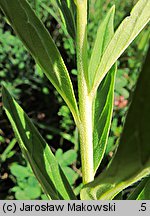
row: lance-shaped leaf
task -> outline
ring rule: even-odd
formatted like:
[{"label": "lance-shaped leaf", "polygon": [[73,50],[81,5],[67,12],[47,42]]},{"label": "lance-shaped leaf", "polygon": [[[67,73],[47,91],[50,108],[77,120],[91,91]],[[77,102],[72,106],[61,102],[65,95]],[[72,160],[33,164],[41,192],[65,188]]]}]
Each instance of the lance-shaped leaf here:
[{"label": "lance-shaped leaf", "polygon": [[105,78],[99,87],[97,92],[95,101],[95,105],[93,109],[93,113],[94,117],[93,122],[93,133],[94,161],[94,171],[95,173],[97,169],[103,158],[106,148],[111,122],[113,109],[114,97],[114,88],[117,65],[114,65]]},{"label": "lance-shaped leaf", "polygon": [[91,58],[90,59],[88,71],[90,83],[91,83],[94,78],[94,74],[95,74],[99,64],[100,64],[102,56],[108,45],[114,34],[114,24],[113,26],[114,20],[115,6],[111,6],[113,7],[107,13],[105,18],[100,25],[97,31],[97,33],[94,45],[92,52]]},{"label": "lance-shaped leaf", "polygon": [[[114,85],[116,70],[116,65],[112,67],[112,68],[108,73],[98,89],[94,103],[93,110],[93,134],[94,156],[94,172],[97,169],[103,157],[106,147],[110,125],[112,115],[113,107],[114,89]],[[89,68],[89,77],[94,75],[93,71],[94,72],[97,68],[97,63],[100,62],[102,55],[106,48],[114,33],[114,27],[113,25],[115,8],[114,5],[109,11],[104,20],[101,24],[98,30],[95,42],[90,61]]]},{"label": "lance-shaped leaf", "polygon": [[18,104],[11,96],[7,90],[3,86],[2,94],[3,100],[3,104],[7,115],[10,121],[16,137],[23,153],[26,158],[29,162],[36,176],[43,188],[43,189],[50,199],[56,200],[61,199],[65,200],[76,199],[76,198],[72,190],[55,157],[52,153],[48,145],[45,141],[41,136],[38,131],[33,124],[26,114]]},{"label": "lance-shaped leaf", "polygon": [[107,73],[112,66],[120,56],[135,38],[148,22],[149,22],[150,18],[150,1],[148,0],[139,0],[138,2],[133,9],[130,16],[125,18],[116,31],[113,37],[104,53],[95,73],[93,74],[92,78],[92,84],[91,88],[93,93],[95,93],[100,83]]},{"label": "lance-shaped leaf", "polygon": [[81,199],[99,199],[97,200],[105,199],[107,200],[112,199],[121,191],[125,188],[139,180],[144,177],[150,174],[150,126],[150,93],[149,76],[150,78],[149,68],[150,48],[145,63],[145,64],[138,80],[136,89],[129,110],[126,120],[123,133],[121,137],[119,146],[115,155],[112,161],[103,173],[98,176],[93,182],[88,184],[82,189],[81,194]]},{"label": "lance-shaped leaf", "polygon": [[150,178],[145,178],[145,179],[141,181],[138,185],[130,195],[128,198],[128,200],[150,200]]},{"label": "lance-shaped leaf", "polygon": [[78,121],[78,110],[76,101],[71,81],[68,72],[61,56],[51,37],[48,32],[44,26],[35,14],[26,0],[0,0],[0,6],[17,34],[20,38],[26,47],[31,53],[34,58],[44,71],[46,75],[51,82],[63,98],[69,107],[77,123]]},{"label": "lance-shaped leaf", "polygon": [[150,179],[149,179],[141,191],[137,198],[137,200],[150,200]]},{"label": "lance-shaped leaf", "polygon": [[58,6],[60,10],[62,19],[68,32],[73,39],[75,39],[76,33],[76,23],[75,25],[76,17],[76,7],[73,1],[71,0],[66,1],[62,0],[56,0]]}]

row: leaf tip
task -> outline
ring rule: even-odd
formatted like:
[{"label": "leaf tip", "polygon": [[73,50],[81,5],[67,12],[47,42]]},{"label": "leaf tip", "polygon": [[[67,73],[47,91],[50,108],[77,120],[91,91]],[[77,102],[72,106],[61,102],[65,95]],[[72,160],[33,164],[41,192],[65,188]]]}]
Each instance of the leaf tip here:
[{"label": "leaf tip", "polygon": [[113,5],[110,10],[110,11],[114,16],[115,12],[115,5]]},{"label": "leaf tip", "polygon": [[2,84],[2,99],[4,99],[4,95],[6,94],[8,90],[6,88],[4,84]]}]

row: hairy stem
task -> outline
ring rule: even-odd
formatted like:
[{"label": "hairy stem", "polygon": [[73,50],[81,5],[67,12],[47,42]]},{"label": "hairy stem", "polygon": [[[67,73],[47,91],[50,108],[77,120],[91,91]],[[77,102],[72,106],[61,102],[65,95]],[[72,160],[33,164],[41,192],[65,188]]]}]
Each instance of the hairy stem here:
[{"label": "hairy stem", "polygon": [[87,52],[87,1],[85,0],[78,0],[76,1],[77,9],[77,59],[78,75],[78,79],[79,101],[79,108],[80,112],[81,124],[79,129],[80,137],[80,147],[81,155],[82,169],[83,183],[85,184],[92,181],[94,179],[93,164],[93,150],[92,129],[92,100],[88,93],[88,80],[87,73],[88,75]]}]

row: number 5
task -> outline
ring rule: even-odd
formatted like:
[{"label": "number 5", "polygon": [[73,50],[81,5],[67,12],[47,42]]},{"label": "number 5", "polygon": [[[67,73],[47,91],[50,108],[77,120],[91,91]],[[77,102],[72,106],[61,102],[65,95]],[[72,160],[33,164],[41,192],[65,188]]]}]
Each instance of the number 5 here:
[{"label": "number 5", "polygon": [[146,211],[146,203],[141,203],[141,211]]}]

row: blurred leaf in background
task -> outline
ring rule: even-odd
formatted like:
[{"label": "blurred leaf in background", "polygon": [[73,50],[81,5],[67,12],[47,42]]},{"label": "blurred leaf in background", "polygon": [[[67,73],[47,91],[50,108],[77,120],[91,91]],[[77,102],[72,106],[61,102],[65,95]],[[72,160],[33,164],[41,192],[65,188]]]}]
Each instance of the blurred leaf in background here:
[{"label": "blurred leaf in background", "polygon": [[77,154],[75,150],[68,150],[67,152],[63,153],[62,149],[57,149],[56,153],[55,154],[56,158],[61,166],[62,168],[62,169],[67,177],[70,184],[73,185],[79,176],[71,167],[68,166],[71,166],[75,161],[76,163],[77,158]]},{"label": "blurred leaf in background", "polygon": [[10,190],[15,194],[15,198],[18,200],[29,200],[42,199],[43,192],[42,191],[41,187],[38,182],[28,164],[28,166],[23,166],[16,163],[13,163],[10,167],[11,177],[14,182],[16,186],[15,186]]}]

